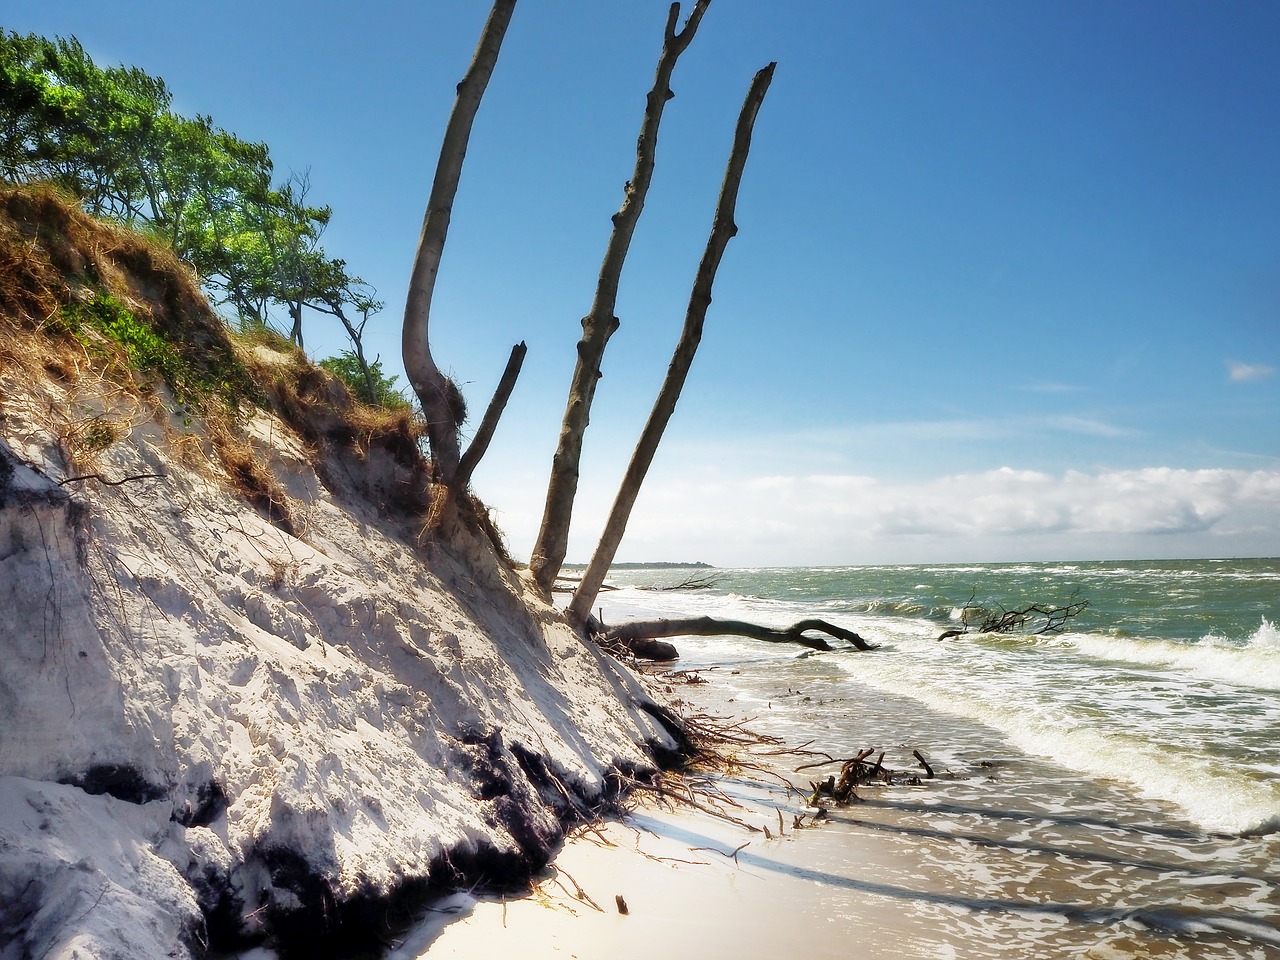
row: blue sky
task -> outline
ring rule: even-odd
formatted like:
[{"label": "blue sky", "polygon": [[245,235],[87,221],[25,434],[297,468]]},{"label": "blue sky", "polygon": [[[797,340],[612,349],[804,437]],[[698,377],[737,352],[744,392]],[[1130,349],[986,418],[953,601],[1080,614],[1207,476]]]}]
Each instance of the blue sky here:
[{"label": "blue sky", "polygon": [[[586,559],[674,345],[711,218],[735,119],[753,71],[773,59],[780,64],[760,117],[738,207],[739,234],[727,250],[690,383],[637,508],[618,559],[699,559],[719,565],[1258,555],[1280,555],[1280,49],[1280,7],[1271,2],[779,2],[716,0],[677,69],[660,139],[657,172],[622,280],[618,317],[589,431],[570,559]],[[520,0],[473,135],[432,311],[433,351],[481,412],[515,341],[530,344],[522,380],[474,485],[522,558],[533,540],[580,328],[625,179],[660,44],[667,3]],[[6,11],[0,25],[24,32],[77,36],[100,62],[134,64],[167,80],[181,113],[205,113],[241,137],[268,142],[280,173],[310,169],[314,198],[335,209],[325,248],[375,285],[388,305],[367,338],[395,370],[403,295],[444,123],[489,6],[482,2],[217,4],[44,2]],[[342,349],[340,331],[315,317],[306,334],[316,357]]]}]

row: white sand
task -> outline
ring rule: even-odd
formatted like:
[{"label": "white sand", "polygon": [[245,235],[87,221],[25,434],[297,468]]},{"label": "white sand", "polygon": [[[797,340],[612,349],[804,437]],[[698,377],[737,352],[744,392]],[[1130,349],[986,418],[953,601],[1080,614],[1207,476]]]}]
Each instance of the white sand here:
[{"label": "white sand", "polygon": [[[452,902],[458,915],[438,914],[391,955],[392,960],[517,956],[524,960],[563,957],[651,960],[656,956],[720,958],[817,957],[940,957],[938,938],[919,942],[894,899],[816,881],[812,865],[836,857],[847,871],[857,863],[895,861],[902,854],[872,836],[853,840],[848,834],[819,826],[793,830],[796,800],[760,789],[737,793],[746,808],[736,811],[756,827],[769,826],[772,838],[694,811],[675,812],[646,808],[626,820],[577,837],[558,855],[551,874],[531,896],[513,900],[475,899],[462,894]],[[784,834],[779,838],[776,811],[784,809]],[[622,916],[614,899],[622,895],[630,912]],[[577,895],[579,889],[602,909],[597,909]]]},{"label": "white sand", "polygon": [[[512,748],[540,757],[557,780],[579,796],[598,795],[614,766],[651,764],[642,744],[666,737],[639,705],[646,697],[635,677],[579,638],[499,563],[485,538],[454,528],[421,552],[406,544],[417,531],[387,517],[378,497],[403,478],[389,452],[375,448],[327,463],[328,488],[321,483],[300,440],[279,419],[259,413],[250,426],[258,453],[286,486],[298,536],[279,530],[219,481],[213,468],[194,469],[176,457],[173,440],[138,402],[116,393],[35,380],[9,369],[0,380],[0,729],[0,956],[111,957],[186,955],[178,934],[198,945],[204,930],[194,899],[207,878],[234,898],[250,932],[269,911],[297,906],[302,888],[263,859],[270,850],[289,850],[340,899],[356,891],[387,892],[407,877],[424,876],[445,851],[515,850],[518,842],[554,843],[559,831],[554,795],[530,780]],[[71,419],[106,418],[122,436],[89,465],[70,466],[58,447]],[[162,474],[113,486],[90,480],[61,485],[73,470],[112,478]],[[84,778],[96,770],[124,775],[105,797]],[[478,800],[479,784],[496,776],[511,784],[500,796]]]}]

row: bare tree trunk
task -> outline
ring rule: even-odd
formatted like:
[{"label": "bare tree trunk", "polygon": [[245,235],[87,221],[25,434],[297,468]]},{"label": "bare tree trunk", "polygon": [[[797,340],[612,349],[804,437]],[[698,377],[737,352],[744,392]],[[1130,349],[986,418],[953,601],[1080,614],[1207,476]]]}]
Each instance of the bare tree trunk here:
[{"label": "bare tree trunk", "polygon": [[586,430],[606,344],[620,323],[614,314],[620,275],[634,230],[640,216],[653,173],[659,125],[666,102],[675,96],[669,84],[677,59],[691,41],[710,0],[697,0],[682,31],[675,30],[681,5],[677,2],[670,5],[654,86],[648,94],[645,115],[637,142],[636,166],[631,180],[626,183],[623,205],[612,218],[613,228],[602,264],[590,313],[582,319],[583,334],[550,476],[544,514],[529,566],[539,589],[548,597],[564,560],[578,480],[583,435]]},{"label": "bare tree trunk", "polygon": [[290,339],[297,347],[304,347],[302,328],[302,300],[300,295],[298,300],[288,302],[287,309],[292,321],[292,325],[290,335]]},{"label": "bare tree trunk", "polygon": [[719,198],[711,232],[693,285],[683,329],[661,389],[634,451],[594,554],[575,591],[568,609],[570,618],[580,623],[586,620],[623,537],[630,514],[669,420],[673,414],[699,344],[717,270],[729,241],[738,232],[734,219],[737,196],[750,147],[754,122],[770,84],[776,64],[771,63],[755,75],[738,119],[733,146]]},{"label": "bare tree trunk", "polygon": [[495,65],[516,0],[495,0],[468,71],[458,86],[456,101],[445,132],[407,294],[402,339],[403,361],[410,384],[421,403],[426,420],[435,473],[442,482],[451,483],[459,463],[458,423],[450,397],[451,387],[433,359],[429,344],[429,317],[432,296],[473,121]]},{"label": "bare tree trunk", "polygon": [[465,490],[476,467],[486,451],[517,380],[527,351],[526,344],[522,341],[513,347],[506,367],[475,436],[461,460],[453,481],[454,489]]},{"label": "bare tree trunk", "polygon": [[[353,353],[359,367],[366,391],[372,405],[381,405],[382,399],[378,394],[377,385],[374,378],[372,370],[364,354],[362,339],[363,322],[360,326],[360,334],[352,337]],[[353,329],[343,316],[343,321],[347,326],[349,333]],[[379,358],[375,358],[376,363]]]}]

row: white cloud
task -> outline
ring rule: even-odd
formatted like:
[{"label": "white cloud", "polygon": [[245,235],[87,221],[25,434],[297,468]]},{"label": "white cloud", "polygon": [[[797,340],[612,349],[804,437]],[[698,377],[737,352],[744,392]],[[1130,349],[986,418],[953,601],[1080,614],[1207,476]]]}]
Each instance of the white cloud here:
[{"label": "white cloud", "polygon": [[1275,368],[1264,364],[1249,364],[1235,361],[1231,361],[1227,363],[1229,379],[1233,382],[1254,382],[1269,378],[1275,373]]},{"label": "white cloud", "polygon": [[[1157,468],[1054,474],[1005,468],[974,473],[948,475],[920,482],[892,483],[854,475],[773,475],[736,481],[724,475],[656,477],[634,513],[619,559],[702,559],[722,565],[796,564],[1003,559],[1272,555],[1280,551],[1280,471]],[[575,554],[588,552],[598,521],[582,511]]]}]

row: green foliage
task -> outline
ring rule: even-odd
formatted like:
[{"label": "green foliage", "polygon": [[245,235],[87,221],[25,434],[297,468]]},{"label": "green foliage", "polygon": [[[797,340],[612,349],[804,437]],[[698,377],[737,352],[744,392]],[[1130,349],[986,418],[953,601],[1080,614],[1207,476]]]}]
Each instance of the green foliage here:
[{"label": "green foliage", "polygon": [[77,39],[52,39],[0,30],[0,177],[12,181],[52,181],[80,198],[86,210],[148,232],[168,245],[200,274],[212,299],[242,322],[283,325],[300,347],[304,310],[338,316],[356,345],[364,326],[355,327],[343,314],[343,306],[382,308],[364,282],[348,271],[344,260],[328,257],[319,242],[332,214],[328,207],[308,204],[309,182],[304,174],[273,186],[273,165],[266,144],[247,142],[216,126],[209,116],[184,117],[170,111],[172,96],[162,80],[133,67],[97,67]]},{"label": "green foliage", "polygon": [[174,388],[182,375],[183,365],[177,351],[157,335],[150,325],[141,321],[129,310],[107,292],[99,292],[88,302],[75,302],[63,308],[61,318],[64,327],[83,339],[87,328],[99,331],[123,349],[132,367],[144,373],[159,375]]},{"label": "green foliage", "polygon": [[246,398],[251,388],[243,372],[230,361],[212,362],[208,355],[197,359],[185,356],[175,345],[161,336],[151,324],[138,317],[108,292],[99,290],[90,300],[72,303],[64,307],[55,325],[77,337],[91,349],[96,346],[89,331],[96,331],[123,351],[130,367],[145,377],[157,376],[164,380],[180,405],[201,409],[213,397],[234,409]]},{"label": "green foliage", "polygon": [[[365,374],[365,367],[357,355],[348,350],[335,357],[330,357],[319,361],[319,366],[340,378],[355,397],[367,404],[390,409],[404,409],[411,405],[395,384],[398,377],[384,375],[380,359],[367,366],[368,379]],[[372,392],[369,383],[373,385]]]}]

